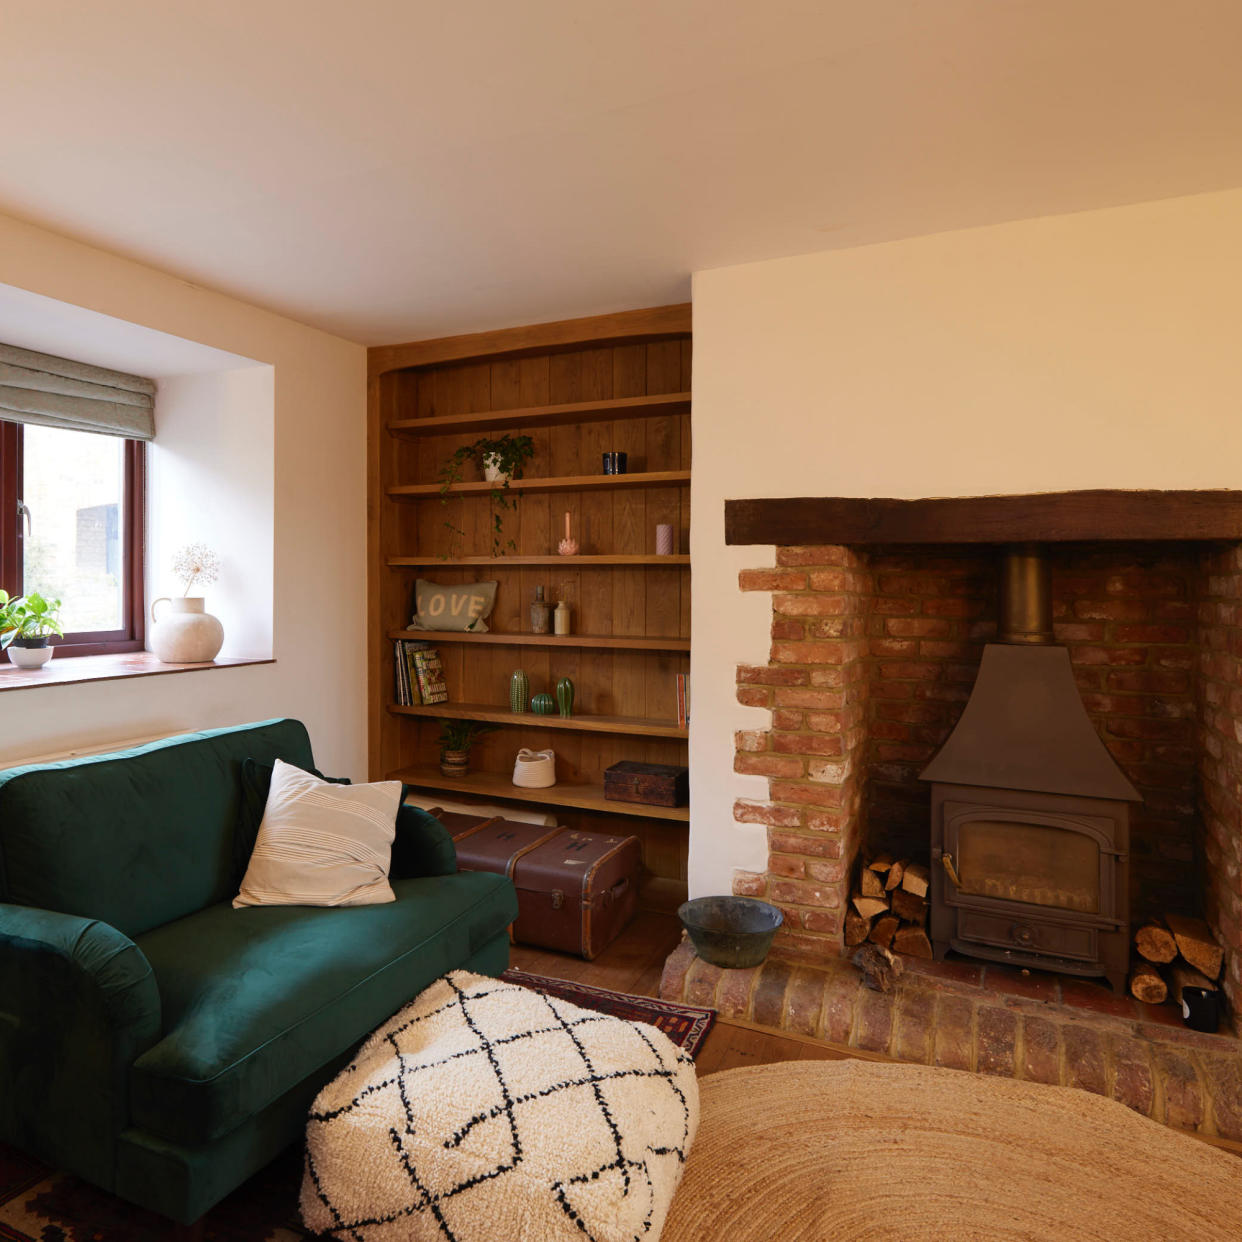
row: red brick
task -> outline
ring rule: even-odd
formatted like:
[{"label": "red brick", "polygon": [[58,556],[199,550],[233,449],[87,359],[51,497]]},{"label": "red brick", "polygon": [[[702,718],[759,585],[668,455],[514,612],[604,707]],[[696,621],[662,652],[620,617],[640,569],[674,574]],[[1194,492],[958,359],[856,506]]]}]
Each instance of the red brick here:
[{"label": "red brick", "polygon": [[842,1046],[851,1044],[856,1016],[855,1011],[859,994],[862,989],[857,972],[843,965],[828,973],[824,989],[820,1018],[819,1038]]},{"label": "red brick", "polygon": [[893,1015],[893,999],[890,995],[863,988],[860,994],[858,1005],[858,1022],[855,1042],[858,1048],[879,1053],[886,1053],[892,1037]]},{"label": "red brick", "polygon": [[807,577],[805,573],[788,570],[764,569],[740,570],[739,577],[739,588],[743,591],[781,591],[804,590],[807,585]]},{"label": "red brick", "polygon": [[844,825],[844,817],[841,811],[816,812],[806,813],[805,824],[807,828],[814,831],[830,833],[838,833]]},{"label": "red brick", "polygon": [[1011,1010],[996,1005],[980,1004],[977,1013],[977,1068],[979,1072],[1004,1077],[1012,1077],[1014,1072],[1017,1028],[1017,1017]]},{"label": "red brick", "polygon": [[767,878],[765,874],[740,871],[735,871],[732,880],[733,895],[743,896],[764,897],[767,891]]},{"label": "red brick", "polygon": [[838,859],[840,855],[840,843],[836,839],[819,834],[809,835],[774,830],[768,832],[769,849],[785,853],[800,854],[816,858]]},{"label": "red brick", "polygon": [[776,560],[779,565],[810,565],[848,567],[854,563],[855,556],[848,548],[838,545],[787,545],[776,548]]},{"label": "red brick", "polygon": [[803,640],[806,636],[806,630],[804,625],[800,622],[775,617],[771,626],[771,637],[776,640]]},{"label": "red brick", "polygon": [[767,731],[751,730],[735,731],[734,736],[735,749],[746,752],[760,752],[767,749],[769,735]]},{"label": "red brick", "polygon": [[759,972],[759,967],[740,970],[725,970],[717,990],[717,1004],[721,1018],[746,1018],[750,1003],[751,992]]},{"label": "red brick", "polygon": [[[781,754],[799,755],[840,756],[843,752],[843,745],[841,737],[810,733],[775,733],[773,737],[773,749]],[[800,771],[793,773],[781,773],[778,775],[800,775]]]},{"label": "red brick", "polygon": [[1146,663],[1147,653],[1145,649],[1132,647],[1073,646],[1069,647],[1071,663],[1077,665],[1140,665]]},{"label": "red brick", "polygon": [[1190,633],[1186,627],[1168,624],[1144,624],[1142,625],[1117,625],[1113,636],[1115,641],[1125,643],[1167,644],[1184,644],[1190,640]]},{"label": "red brick", "polygon": [[946,595],[950,593],[950,585],[948,579],[942,575],[909,573],[880,574],[878,589],[878,593],[886,596],[903,595],[932,596]]},{"label": "red brick", "polygon": [[779,854],[770,854],[768,861],[768,873],[773,876],[787,878],[802,879],[806,876],[805,862],[801,857]]},{"label": "red brick", "polygon": [[871,601],[871,612],[878,616],[914,616],[920,613],[920,600],[913,598],[893,598],[877,597]]},{"label": "red brick", "polygon": [[944,660],[959,660],[972,658],[972,644],[960,641],[954,642],[926,640],[920,640],[918,646],[920,656],[931,659]]},{"label": "red brick", "polygon": [[777,959],[769,959],[762,967],[752,993],[752,1008],[753,1020],[758,1024],[771,1027],[780,1027],[784,1005],[786,988],[792,975],[792,968]]},{"label": "red brick", "polygon": [[901,638],[948,638],[952,633],[952,627],[947,620],[932,618],[907,618],[893,617],[885,620],[885,631],[891,636]]},{"label": "red brick", "polygon": [[1150,1115],[1154,1098],[1154,1080],[1151,1067],[1150,1046],[1144,1041],[1119,1035],[1110,1038],[1110,1047],[1113,1069],[1112,1098],[1144,1116]]},{"label": "red brick", "polygon": [[1106,631],[1105,623],[1098,622],[1056,622],[1053,627],[1056,640],[1062,643],[1088,642],[1097,643],[1104,639]]},{"label": "red brick", "polygon": [[1113,691],[1165,694],[1180,694],[1189,693],[1191,686],[1191,677],[1189,671],[1180,669],[1111,670],[1106,677],[1106,689]]},{"label": "red brick", "polygon": [[684,1001],[684,978],[691,964],[697,959],[689,940],[683,938],[666,960],[663,969],[659,992],[660,996],[667,1000]]},{"label": "red brick", "polygon": [[715,1007],[715,989],[724,971],[719,967],[696,958],[687,971],[685,982],[685,999],[688,1004],[704,1007]]},{"label": "red brick", "polygon": [[[809,931],[829,934],[835,936],[841,932],[842,926],[841,916],[836,911],[822,910],[807,910],[802,913],[802,923],[805,929]],[[817,963],[822,960],[822,950],[820,958],[816,959]]]},{"label": "red brick", "polygon": [[802,712],[785,709],[778,709],[772,712],[772,730],[795,731],[803,728],[804,721]]},{"label": "red brick", "polygon": [[780,827],[796,827],[801,823],[802,813],[795,808],[771,806],[771,804],[739,799],[734,802],[734,821],[745,823],[756,823]]},{"label": "red brick", "polygon": [[821,883],[781,879],[773,882],[771,886],[772,900],[781,903],[828,908],[834,908],[840,906],[840,894],[830,885]]},{"label": "red brick", "polygon": [[1197,1129],[1204,1121],[1204,1095],[1196,1068],[1190,1058],[1168,1047],[1156,1046],[1153,1050],[1153,1062],[1164,1088],[1164,1122],[1168,1125],[1185,1129]]},{"label": "red brick", "polygon": [[907,988],[903,986],[897,1005],[895,1036],[893,1042],[893,1054],[898,1060],[918,1064],[928,1064],[932,1056],[933,1022],[935,1011],[935,993],[921,989]]},{"label": "red brick", "polygon": [[784,1027],[797,1033],[813,1037],[818,1027],[823,1002],[824,984],[824,973],[803,967],[795,968],[786,992]]},{"label": "red brick", "polygon": [[885,680],[906,680],[923,681],[934,680],[942,675],[942,668],[933,663],[914,661],[883,662],[878,666],[879,676]]},{"label": "red brick", "polygon": [[1201,1056],[1200,1061],[1202,1066],[1216,1132],[1220,1136],[1235,1140],[1242,1139],[1242,1059],[1235,1054],[1223,1056]]},{"label": "red brick", "polygon": [[806,727],[814,732],[828,734],[838,734],[843,730],[845,718],[843,712],[838,711],[834,712],[807,712],[805,719]]},{"label": "red brick", "polygon": [[841,882],[845,877],[845,869],[843,864],[840,860],[822,861],[811,860],[806,865],[806,871],[809,878],[821,883]]},{"label": "red brick", "polygon": [[888,657],[886,658],[917,656],[919,649],[919,643],[915,639],[873,638],[868,642],[868,653],[873,657]]},{"label": "red brick", "polygon": [[1099,1032],[1093,1028],[1068,1022],[1062,1029],[1064,1053],[1064,1085],[1076,1087],[1101,1095],[1107,1095],[1107,1079],[1105,1053],[1103,1040]]},{"label": "red brick", "polygon": [[1023,1020],[1022,1041],[1023,1051],[1021,1075],[1025,1080],[1053,1085],[1060,1084],[1060,1032],[1057,1024],[1037,1016],[1025,1016]]},{"label": "red brick", "polygon": [[956,1069],[970,1070],[974,1068],[973,1003],[968,997],[942,993],[937,998],[934,1032],[933,1063],[938,1066]]},{"label": "red brick", "polygon": [[1189,738],[1193,732],[1193,723],[1189,719],[1113,718],[1108,723],[1108,730],[1117,737],[1161,741],[1180,741]]},{"label": "red brick", "polygon": [[1042,1001],[1054,1002],[1058,1001],[1058,982],[1056,976],[1040,971],[1023,971],[1017,968],[988,964],[984,978],[984,986],[988,991]]},{"label": "red brick", "polygon": [[845,696],[841,691],[803,688],[781,688],[775,690],[775,702],[779,708],[840,709],[844,704]]},{"label": "red brick", "polygon": [[734,771],[743,774],[782,778],[796,778],[804,775],[804,763],[793,757],[770,755],[759,755],[737,754],[734,760]]},{"label": "red brick", "polygon": [[805,685],[807,679],[805,670],[782,668],[774,668],[767,666],[758,666],[738,665],[736,679],[739,684],[748,685],[794,686]]},{"label": "red brick", "polygon": [[838,595],[806,594],[779,594],[774,596],[773,602],[774,612],[792,616],[840,616],[849,612],[853,606],[846,597]]},{"label": "red brick", "polygon": [[986,608],[983,600],[956,597],[940,599],[936,598],[925,600],[921,610],[927,615],[932,617],[965,619],[978,616]]},{"label": "red brick", "polygon": [[1150,614],[1150,604],[1144,600],[1122,600],[1094,601],[1078,599],[1073,606],[1074,616],[1081,620],[1096,620],[1126,622],[1144,622]]},{"label": "red brick", "polygon": [[866,581],[864,575],[848,570],[812,570],[809,576],[811,590],[829,592],[863,592],[866,588]]},{"label": "red brick", "polygon": [[850,656],[846,644],[842,642],[826,641],[777,641],[772,644],[771,658],[774,662],[782,664],[841,664]]}]

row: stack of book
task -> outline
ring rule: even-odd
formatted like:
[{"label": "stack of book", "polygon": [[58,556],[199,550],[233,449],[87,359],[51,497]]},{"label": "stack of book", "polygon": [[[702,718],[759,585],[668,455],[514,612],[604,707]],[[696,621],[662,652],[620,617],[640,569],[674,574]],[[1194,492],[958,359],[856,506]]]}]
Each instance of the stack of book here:
[{"label": "stack of book", "polygon": [[430,705],[449,701],[441,659],[437,649],[422,641],[399,639],[394,641],[394,683],[397,705],[404,706]]}]

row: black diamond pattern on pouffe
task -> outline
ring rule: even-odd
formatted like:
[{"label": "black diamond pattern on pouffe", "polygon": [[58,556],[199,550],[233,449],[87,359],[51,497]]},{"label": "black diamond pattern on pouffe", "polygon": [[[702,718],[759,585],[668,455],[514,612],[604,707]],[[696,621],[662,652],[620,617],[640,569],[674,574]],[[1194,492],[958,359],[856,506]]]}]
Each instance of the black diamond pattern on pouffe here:
[{"label": "black diamond pattern on pouffe", "polygon": [[697,1126],[698,1095],[693,1062],[661,1032],[486,977],[457,972],[439,980],[370,1037],[352,1062],[316,1099],[309,1119],[302,1210],[308,1228],[354,1242],[437,1239],[467,1242],[518,1239],[624,1242],[658,1236]]}]

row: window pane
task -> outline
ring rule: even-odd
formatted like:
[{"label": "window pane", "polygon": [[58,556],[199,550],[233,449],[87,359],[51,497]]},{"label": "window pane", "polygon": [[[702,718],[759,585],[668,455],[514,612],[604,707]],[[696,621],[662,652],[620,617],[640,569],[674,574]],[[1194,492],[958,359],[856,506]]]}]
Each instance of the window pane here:
[{"label": "window pane", "polygon": [[119,437],[27,425],[24,429],[22,499],[29,511],[29,533],[23,540],[23,590],[63,600],[61,619],[65,633],[116,630],[123,626],[124,539],[124,441]]}]

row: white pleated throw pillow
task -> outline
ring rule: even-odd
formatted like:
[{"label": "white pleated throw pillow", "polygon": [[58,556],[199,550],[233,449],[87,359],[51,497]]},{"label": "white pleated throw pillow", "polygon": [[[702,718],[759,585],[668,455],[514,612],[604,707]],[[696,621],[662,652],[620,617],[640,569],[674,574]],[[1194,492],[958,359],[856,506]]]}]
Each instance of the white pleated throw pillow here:
[{"label": "white pleated throw pillow", "polygon": [[256,844],[233,906],[280,905],[340,906],[387,903],[396,900],[387,878],[402,787],[398,781],[348,785],[329,783],[277,759]]}]

